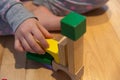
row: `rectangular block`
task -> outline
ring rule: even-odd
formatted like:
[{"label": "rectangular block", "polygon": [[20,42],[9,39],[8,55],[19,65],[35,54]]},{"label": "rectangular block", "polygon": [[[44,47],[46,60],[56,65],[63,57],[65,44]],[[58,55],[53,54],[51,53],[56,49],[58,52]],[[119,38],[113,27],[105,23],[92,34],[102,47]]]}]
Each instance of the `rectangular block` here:
[{"label": "rectangular block", "polygon": [[64,66],[68,66],[68,59],[66,50],[67,44],[67,37],[64,36],[59,42],[58,46],[59,48],[59,52],[60,64]]},{"label": "rectangular block", "polygon": [[83,46],[84,46],[83,42],[83,38],[82,36],[79,40],[75,41],[74,41],[70,39],[67,40],[68,44],[67,47],[68,61],[68,68],[69,72],[70,72],[74,74],[79,71],[79,68],[80,70],[83,66]]},{"label": "rectangular block", "polygon": [[53,57],[49,54],[47,53],[39,55],[41,54],[37,54],[28,52],[26,54],[27,59],[33,60],[37,62],[44,63],[42,64],[47,64],[51,65],[53,60]]}]

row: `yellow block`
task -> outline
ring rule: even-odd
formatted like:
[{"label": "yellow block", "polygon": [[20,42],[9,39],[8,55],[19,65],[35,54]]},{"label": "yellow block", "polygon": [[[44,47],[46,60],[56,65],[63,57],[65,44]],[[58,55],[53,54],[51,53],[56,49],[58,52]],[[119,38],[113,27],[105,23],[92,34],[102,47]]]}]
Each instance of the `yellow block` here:
[{"label": "yellow block", "polygon": [[49,47],[50,48],[46,49],[46,53],[47,52],[52,56],[54,57],[55,62],[59,63],[60,61],[59,62],[58,49],[58,41],[57,41],[53,39],[46,39],[49,45]]}]

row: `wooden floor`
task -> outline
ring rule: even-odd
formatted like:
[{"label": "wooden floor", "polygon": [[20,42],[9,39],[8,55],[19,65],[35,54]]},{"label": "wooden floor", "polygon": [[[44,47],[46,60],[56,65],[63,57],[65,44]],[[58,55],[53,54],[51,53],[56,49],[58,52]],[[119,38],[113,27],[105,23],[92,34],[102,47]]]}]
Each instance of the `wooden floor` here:
[{"label": "wooden floor", "polygon": [[[97,10],[94,11],[87,14],[87,31],[85,35],[84,36],[84,44],[83,48],[84,56],[84,60],[85,72],[83,78],[83,80],[120,80],[120,0],[109,0],[109,1],[105,7],[101,9]],[[43,65],[40,65],[42,64],[27,60],[26,61],[25,54],[22,54],[14,50],[13,46],[14,38],[11,36],[7,36],[9,37],[0,37],[0,80],[2,80],[2,78],[6,78],[9,80],[70,80],[67,75],[66,75],[62,72],[54,72]],[[59,38],[58,34],[54,35],[58,38]]]}]

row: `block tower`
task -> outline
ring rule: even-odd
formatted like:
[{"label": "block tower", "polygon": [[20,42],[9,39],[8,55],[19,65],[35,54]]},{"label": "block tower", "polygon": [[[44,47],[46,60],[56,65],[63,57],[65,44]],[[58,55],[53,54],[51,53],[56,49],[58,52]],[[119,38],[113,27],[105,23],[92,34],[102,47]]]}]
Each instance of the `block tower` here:
[{"label": "block tower", "polygon": [[52,65],[54,71],[61,70],[68,74],[71,78],[73,80],[80,80],[84,72],[83,57],[83,35],[86,31],[86,17],[82,15],[78,14],[74,12],[70,12],[69,14],[64,17],[61,21],[61,34],[64,35],[60,41],[52,40],[54,39],[46,39],[49,45],[49,47],[50,48],[46,49],[46,53],[44,55],[40,55],[31,53],[27,53],[27,58],[30,59],[34,60],[38,62],[45,63],[43,64],[48,64]]}]

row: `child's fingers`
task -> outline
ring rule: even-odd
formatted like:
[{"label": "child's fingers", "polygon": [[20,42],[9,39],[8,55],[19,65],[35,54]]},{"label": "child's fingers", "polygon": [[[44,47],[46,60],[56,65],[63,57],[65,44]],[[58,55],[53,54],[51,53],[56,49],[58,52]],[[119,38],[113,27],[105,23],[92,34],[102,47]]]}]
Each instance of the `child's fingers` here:
[{"label": "child's fingers", "polygon": [[24,52],[25,51],[22,46],[20,42],[17,38],[15,38],[15,42],[14,47],[15,49],[21,52]]},{"label": "child's fingers", "polygon": [[40,30],[45,37],[46,38],[53,38],[53,37],[45,28],[41,26],[39,22],[37,22],[37,24]]},{"label": "child's fingers", "polygon": [[19,39],[21,40],[20,41],[25,51],[34,52],[35,52],[29,45],[29,44],[23,37]]},{"label": "child's fingers", "polygon": [[38,46],[40,46],[44,49],[48,48],[49,46],[46,40],[45,39],[45,38],[42,32],[38,29],[34,29],[33,31],[32,29],[32,33],[36,41],[39,42],[40,45]]},{"label": "child's fingers", "polygon": [[[32,50],[37,53],[44,54],[45,53],[44,49],[40,46],[39,45],[34,38],[32,34],[28,34],[30,35],[26,35],[25,38],[26,41]],[[37,33],[37,35],[38,35],[38,34]]]}]

